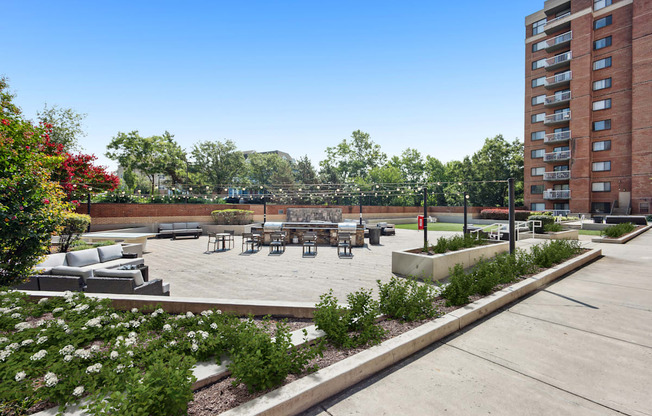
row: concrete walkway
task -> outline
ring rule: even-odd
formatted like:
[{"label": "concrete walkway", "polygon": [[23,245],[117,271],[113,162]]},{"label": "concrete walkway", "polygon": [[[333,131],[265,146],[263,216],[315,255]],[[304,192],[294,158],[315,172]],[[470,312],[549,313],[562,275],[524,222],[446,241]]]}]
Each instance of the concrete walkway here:
[{"label": "concrete walkway", "polygon": [[506,415],[652,415],[652,264],[652,232],[648,231],[625,245],[587,244],[602,249],[604,257],[525,299],[502,310],[462,332],[444,340],[308,411],[304,415],[336,416],[345,415],[474,415],[483,414]]}]

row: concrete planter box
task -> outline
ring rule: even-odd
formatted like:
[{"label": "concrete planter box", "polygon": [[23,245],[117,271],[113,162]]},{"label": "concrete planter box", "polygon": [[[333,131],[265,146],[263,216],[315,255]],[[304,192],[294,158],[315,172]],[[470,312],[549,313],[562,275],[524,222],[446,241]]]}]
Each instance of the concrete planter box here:
[{"label": "concrete planter box", "polygon": [[632,232],[622,236],[618,238],[600,237],[592,239],[592,242],[603,243],[619,244],[623,244],[627,242],[646,231],[652,228],[652,225],[648,225],[637,229]]},{"label": "concrete planter box", "polygon": [[449,269],[454,267],[457,264],[461,264],[465,268],[473,266],[482,258],[490,258],[500,253],[509,251],[509,242],[490,242],[486,245],[470,248],[448,253],[431,255],[410,252],[420,250],[420,248],[392,252],[392,273],[424,279],[432,278],[434,280],[440,280],[449,276]]}]

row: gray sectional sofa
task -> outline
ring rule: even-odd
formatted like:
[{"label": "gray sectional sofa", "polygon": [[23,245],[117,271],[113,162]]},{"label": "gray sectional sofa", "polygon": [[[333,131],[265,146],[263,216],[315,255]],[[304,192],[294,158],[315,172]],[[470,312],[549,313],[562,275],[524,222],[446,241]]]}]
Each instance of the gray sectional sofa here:
[{"label": "gray sectional sofa", "polygon": [[198,222],[177,222],[175,223],[163,223],[159,224],[157,238],[170,237],[177,240],[177,237],[186,236],[191,236],[197,238],[202,234],[203,230]]},{"label": "gray sectional sofa", "polygon": [[145,282],[140,270],[118,270],[118,267],[131,265],[135,266],[144,264],[144,258],[125,257],[121,244],[113,245],[65,253],[49,254],[46,259],[35,267],[36,274],[23,284],[14,288],[24,290],[69,291],[82,291],[93,293],[145,294],[152,295],[169,295],[169,284],[164,285],[160,279]]}]

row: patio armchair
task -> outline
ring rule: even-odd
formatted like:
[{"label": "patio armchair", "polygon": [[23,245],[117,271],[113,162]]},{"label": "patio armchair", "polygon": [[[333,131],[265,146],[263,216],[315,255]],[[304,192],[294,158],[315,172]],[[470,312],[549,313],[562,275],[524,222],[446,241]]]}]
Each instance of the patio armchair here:
[{"label": "patio armchair", "polygon": [[338,233],[338,245],[337,243],[338,251],[338,256],[341,257],[343,256],[348,257],[352,257],[352,253],[351,249],[352,245],[351,240],[351,234],[347,233]]},{"label": "patio armchair", "polygon": [[[257,251],[260,249],[260,242],[259,238],[252,233],[242,233],[242,252]],[[248,248],[251,247],[251,249]]]},{"label": "patio armchair", "polygon": [[285,252],[285,234],[281,232],[273,232],[270,236],[270,245],[269,243],[270,254],[277,253],[275,254],[280,254]]},{"label": "patio armchair", "polygon": [[317,237],[316,233],[312,232],[306,232],[303,236],[302,248],[303,250],[303,256],[309,255],[316,256],[317,252]]}]

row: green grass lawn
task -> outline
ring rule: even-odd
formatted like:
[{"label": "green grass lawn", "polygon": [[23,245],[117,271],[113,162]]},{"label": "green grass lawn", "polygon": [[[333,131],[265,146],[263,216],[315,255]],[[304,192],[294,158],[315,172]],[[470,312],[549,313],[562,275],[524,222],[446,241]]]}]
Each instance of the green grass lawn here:
[{"label": "green grass lawn", "polygon": [[583,229],[579,230],[579,232],[580,235],[597,235],[597,236],[601,235],[601,231],[599,230],[582,230]]},{"label": "green grass lawn", "polygon": [[[451,223],[441,223],[428,223],[428,231],[463,231],[463,224]],[[396,224],[394,228],[408,229],[413,230],[417,230],[417,223],[411,224]]]}]

